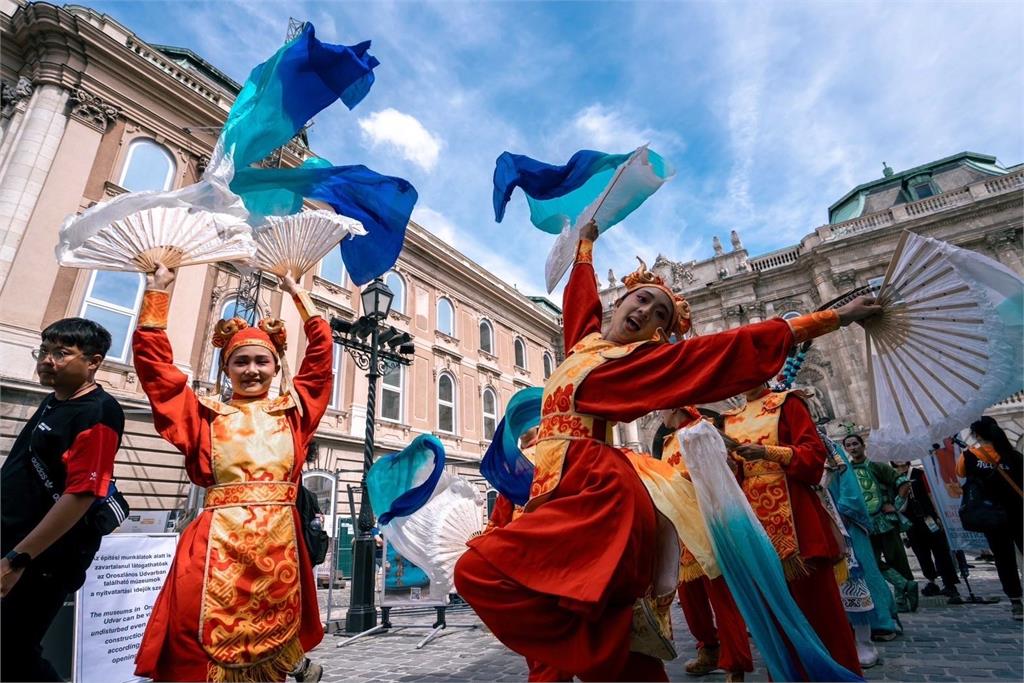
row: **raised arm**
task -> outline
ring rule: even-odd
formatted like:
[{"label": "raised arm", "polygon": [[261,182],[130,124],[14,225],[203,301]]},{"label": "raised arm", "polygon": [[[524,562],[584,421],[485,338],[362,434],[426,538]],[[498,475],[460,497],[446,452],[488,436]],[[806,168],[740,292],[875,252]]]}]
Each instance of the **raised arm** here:
[{"label": "raised arm", "polygon": [[803,400],[796,396],[788,395],[782,407],[779,428],[779,446],[767,449],[766,458],[780,463],[788,476],[809,485],[818,485],[821,480],[827,455],[827,450],[815,426],[809,410]]},{"label": "raised arm", "polygon": [[302,406],[302,415],[299,422],[305,440],[311,438],[327,408],[330,401],[334,378],[332,373],[333,357],[333,339],[330,327],[313,305],[308,293],[296,285],[289,278],[282,286],[289,292],[304,322],[304,329],[308,342],[303,359],[297,372],[292,381],[293,388]]},{"label": "raised arm", "polygon": [[577,246],[575,261],[570,277],[563,294],[563,334],[566,353],[587,335],[601,331],[602,307],[597,288],[597,283],[592,261],[593,239],[597,235],[596,225],[592,231],[587,230],[588,224],[583,230],[581,238]]},{"label": "raised arm", "polygon": [[623,358],[609,360],[592,371],[576,392],[576,407],[580,412],[607,417],[619,421],[632,421],[651,411],[712,402],[734,396],[768,380],[778,373],[792,345],[839,328],[839,316],[832,311],[804,316],[788,321],[777,318],[716,334],[691,338],[675,343],[646,344]]},{"label": "raised arm", "polygon": [[200,414],[201,408],[189,385],[187,376],[174,365],[172,348],[165,332],[169,305],[169,292],[163,290],[147,289],[144,295],[137,328],[133,336],[134,365],[141,384],[150,402],[154,418],[154,425],[160,435],[184,454],[189,461],[199,455],[203,422]]}]

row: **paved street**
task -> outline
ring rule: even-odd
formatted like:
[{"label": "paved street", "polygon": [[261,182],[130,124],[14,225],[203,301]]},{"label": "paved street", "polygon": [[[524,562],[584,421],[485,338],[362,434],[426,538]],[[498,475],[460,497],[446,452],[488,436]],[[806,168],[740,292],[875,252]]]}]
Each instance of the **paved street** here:
[{"label": "paved street", "polygon": [[[883,662],[866,672],[869,681],[1024,681],[1022,623],[1011,620],[1009,604],[1000,591],[993,564],[975,562],[970,581],[976,595],[1004,597],[997,605],[947,606],[941,598],[923,598],[918,613],[901,615],[906,633],[902,638],[886,643],[877,643]],[[454,611],[447,620],[452,625],[476,625],[475,629],[451,628],[419,651],[414,647],[429,631],[435,616],[432,611],[410,616],[392,615],[394,624],[414,624],[418,627],[365,638],[339,649],[335,645],[346,636],[327,636],[312,656],[325,665],[325,682],[355,681],[525,681],[527,672],[523,659],[503,647],[469,611]],[[684,673],[682,664],[694,653],[694,645],[677,604],[673,613],[676,642],[681,657],[667,664],[670,679],[674,681],[695,680]],[[335,614],[343,619],[348,597],[347,591],[334,591]],[[747,681],[767,681],[767,674],[755,651],[755,672],[747,677]],[[724,673],[705,676],[702,681],[724,681]],[[321,591],[322,614],[326,617],[326,591]]]}]

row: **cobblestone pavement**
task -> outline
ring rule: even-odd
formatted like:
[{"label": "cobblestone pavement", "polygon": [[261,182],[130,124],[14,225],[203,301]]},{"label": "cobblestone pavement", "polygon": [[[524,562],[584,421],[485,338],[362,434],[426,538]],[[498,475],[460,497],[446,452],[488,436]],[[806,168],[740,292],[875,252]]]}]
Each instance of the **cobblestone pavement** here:
[{"label": "cobblestone pavement", "polygon": [[[868,681],[1024,681],[1024,633],[1021,622],[1011,620],[1009,603],[1002,594],[993,565],[976,561],[969,581],[977,596],[1003,597],[999,604],[948,606],[942,598],[922,598],[918,613],[900,615],[906,631],[903,637],[887,643],[876,643],[883,662],[865,672]],[[450,628],[419,651],[415,645],[428,634],[435,615],[431,610],[408,616],[392,615],[393,624],[416,624],[416,628],[397,629],[389,633],[366,637],[339,649],[335,645],[347,636],[328,635],[310,655],[325,666],[325,682],[516,681],[526,680],[527,670],[523,659],[500,644],[469,610],[449,612],[448,624],[477,628]],[[684,661],[693,655],[695,646],[677,604],[672,612],[679,658],[666,665],[671,681],[698,680],[684,674]],[[348,598],[347,590],[335,590],[333,616],[343,620]],[[755,672],[746,676],[748,681],[768,681],[763,664],[755,650]],[[710,682],[724,681],[724,673],[714,673],[699,680]],[[326,619],[326,591],[321,591],[321,613]],[[967,597],[963,584],[960,592]]]}]

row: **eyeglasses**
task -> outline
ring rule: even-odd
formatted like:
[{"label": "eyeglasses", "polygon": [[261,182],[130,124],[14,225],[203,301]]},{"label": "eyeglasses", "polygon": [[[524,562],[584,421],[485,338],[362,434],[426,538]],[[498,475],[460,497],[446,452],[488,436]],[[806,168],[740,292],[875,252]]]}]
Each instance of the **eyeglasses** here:
[{"label": "eyeglasses", "polygon": [[42,361],[45,357],[50,357],[56,365],[62,364],[79,354],[75,352],[65,351],[60,349],[50,350],[42,348],[38,348],[31,351],[32,358],[38,361]]}]

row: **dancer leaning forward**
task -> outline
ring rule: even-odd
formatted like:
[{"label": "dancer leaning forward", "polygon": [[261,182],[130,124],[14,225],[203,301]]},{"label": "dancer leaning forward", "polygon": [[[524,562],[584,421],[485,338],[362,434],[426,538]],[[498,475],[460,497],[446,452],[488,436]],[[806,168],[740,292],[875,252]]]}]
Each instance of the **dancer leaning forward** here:
[{"label": "dancer leaning forward", "polygon": [[[531,668],[533,681],[571,674],[585,680],[668,680],[661,660],[630,649],[643,649],[631,636],[635,602],[646,596],[662,597],[654,586],[659,542],[656,509],[637,460],[611,445],[610,430],[615,421],[629,422],[655,410],[715,401],[738,394],[777,375],[791,346],[879,312],[871,299],[859,299],[839,309],[788,320],[774,319],[717,334],[667,343],[671,334],[681,339],[690,327],[688,304],[645,267],[624,279],[627,292],[616,304],[607,333],[601,333],[601,306],[591,257],[597,226],[585,225],[564,297],[564,331],[566,358],[545,385],[534,477],[526,514],[509,524],[472,540],[456,568],[456,587],[494,634],[511,649],[548,668]],[[674,593],[679,558],[677,542],[673,576],[667,599]]]},{"label": "dancer leaning forward", "polygon": [[[133,344],[136,371],[152,406],[156,430],[184,454],[188,479],[207,490],[202,512],[183,532],[172,567],[152,611],[136,661],[136,674],[162,681],[284,681],[289,672],[300,681],[318,681],[323,669],[304,656],[323,639],[311,562],[301,540],[300,519],[295,503],[307,446],[328,403],[332,384],[332,338],[328,324],[317,314],[307,294],[286,276],[283,285],[302,315],[308,343],[303,361],[289,389],[284,357],[285,333],[283,322],[264,318],[253,328],[239,318],[218,321],[212,341],[221,349],[221,368],[231,381],[233,396],[227,403],[216,397],[197,397],[189,387],[188,378],[176,368],[166,329],[170,285],[175,275],[161,265],[148,284]],[[268,398],[270,386],[281,367],[285,368],[281,396]]]}]

